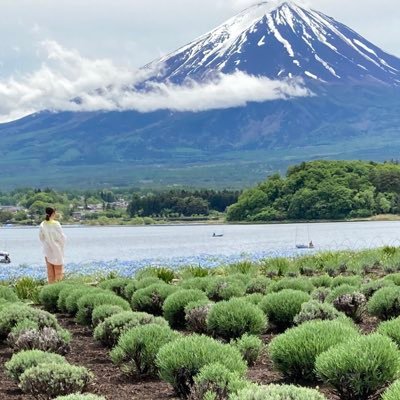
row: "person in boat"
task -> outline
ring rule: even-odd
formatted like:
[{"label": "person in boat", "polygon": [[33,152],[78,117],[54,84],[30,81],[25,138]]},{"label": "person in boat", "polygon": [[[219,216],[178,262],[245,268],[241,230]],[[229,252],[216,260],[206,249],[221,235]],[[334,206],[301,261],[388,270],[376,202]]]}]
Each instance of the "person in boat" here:
[{"label": "person in boat", "polygon": [[46,215],[45,220],[40,225],[39,236],[41,243],[42,241],[44,255],[47,268],[47,272],[48,282],[51,283],[62,280],[64,277],[64,247],[66,238],[64,234],[60,223],[55,220],[56,216],[56,210],[50,206],[45,209]]},{"label": "person in boat", "polygon": [[11,259],[10,258],[9,253],[8,253],[4,251],[0,251],[0,257],[3,257],[2,259],[0,258],[0,263],[7,263],[5,264],[11,263]]},{"label": "person in boat", "polygon": [[216,237],[215,231],[212,236],[215,237]]},{"label": "person in boat", "polygon": [[314,245],[312,241],[310,241],[309,244],[309,248],[314,248]]}]

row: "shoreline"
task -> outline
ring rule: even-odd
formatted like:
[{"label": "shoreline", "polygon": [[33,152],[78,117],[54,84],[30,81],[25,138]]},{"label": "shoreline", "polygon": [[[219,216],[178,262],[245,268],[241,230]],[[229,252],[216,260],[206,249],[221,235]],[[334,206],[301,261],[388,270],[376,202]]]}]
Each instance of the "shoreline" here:
[{"label": "shoreline", "polygon": [[[88,228],[121,227],[162,227],[191,226],[222,226],[226,225],[230,226],[265,225],[280,225],[303,224],[315,224],[338,223],[349,223],[372,222],[400,222],[400,215],[383,214],[366,218],[357,218],[346,220],[296,220],[274,221],[253,221],[249,222],[245,221],[237,221],[231,222],[223,220],[214,221],[210,220],[200,221],[174,221],[162,223],[142,224],[88,224],[64,223],[60,221],[63,227],[70,228]],[[36,228],[40,225],[24,225],[12,224],[11,226],[3,225],[0,228],[5,229]]]}]

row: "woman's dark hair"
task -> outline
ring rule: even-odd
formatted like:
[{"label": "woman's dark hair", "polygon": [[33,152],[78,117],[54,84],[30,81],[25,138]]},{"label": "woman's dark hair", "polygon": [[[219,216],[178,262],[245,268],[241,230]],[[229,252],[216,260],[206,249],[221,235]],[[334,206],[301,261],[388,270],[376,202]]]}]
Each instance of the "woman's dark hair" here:
[{"label": "woman's dark hair", "polygon": [[46,213],[46,221],[49,221],[51,216],[56,210],[55,208],[50,207],[46,207],[45,211]]}]

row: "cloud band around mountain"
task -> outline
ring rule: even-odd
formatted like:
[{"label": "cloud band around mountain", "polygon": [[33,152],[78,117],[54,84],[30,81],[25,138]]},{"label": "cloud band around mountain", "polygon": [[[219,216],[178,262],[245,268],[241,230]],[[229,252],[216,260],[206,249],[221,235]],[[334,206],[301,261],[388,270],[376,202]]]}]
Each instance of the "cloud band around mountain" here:
[{"label": "cloud band around mountain", "polygon": [[[68,111],[118,111],[135,110],[141,112],[150,112],[163,109],[194,112],[243,106],[250,102],[261,102],[313,95],[303,84],[302,79],[280,80],[272,80],[265,77],[251,76],[239,71],[229,75],[217,74],[210,80],[201,83],[190,80],[181,85],[148,81],[157,71],[145,70],[133,71],[127,68],[115,66],[110,60],[92,60],[82,57],[77,51],[65,49],[54,41],[45,41],[40,44],[45,53],[45,59],[40,68],[33,73],[0,81],[0,122],[6,122],[41,110]],[[137,89],[138,83],[142,83],[141,90]]]}]

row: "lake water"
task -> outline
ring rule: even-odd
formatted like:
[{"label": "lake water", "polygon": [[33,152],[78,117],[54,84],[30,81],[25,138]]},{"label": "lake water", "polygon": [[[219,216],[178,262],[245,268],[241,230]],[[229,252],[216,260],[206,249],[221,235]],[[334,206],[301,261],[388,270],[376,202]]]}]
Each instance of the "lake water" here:
[{"label": "lake water", "polygon": [[[146,265],[174,265],[193,264],[211,267],[226,262],[232,262],[245,258],[258,259],[275,256],[288,256],[307,253],[312,250],[299,250],[295,248],[295,243],[307,243],[311,238],[315,245],[315,251],[327,250],[372,248],[387,245],[400,246],[400,222],[362,222],[358,223],[279,224],[275,225],[212,225],[113,227],[63,227],[67,237],[66,254],[66,271],[71,272],[89,272],[117,270],[125,274],[130,274],[135,270]],[[25,275],[44,276],[43,259],[40,243],[38,239],[38,228],[0,228],[0,250],[9,251],[13,262],[8,265],[0,264],[0,279]],[[222,237],[212,237],[214,232]]]}]

